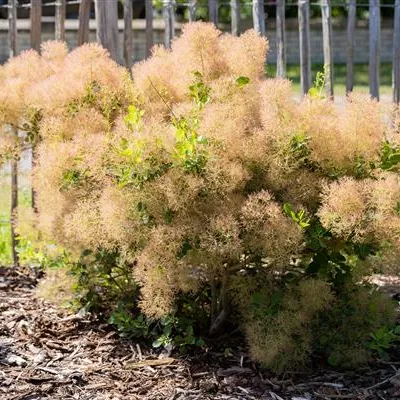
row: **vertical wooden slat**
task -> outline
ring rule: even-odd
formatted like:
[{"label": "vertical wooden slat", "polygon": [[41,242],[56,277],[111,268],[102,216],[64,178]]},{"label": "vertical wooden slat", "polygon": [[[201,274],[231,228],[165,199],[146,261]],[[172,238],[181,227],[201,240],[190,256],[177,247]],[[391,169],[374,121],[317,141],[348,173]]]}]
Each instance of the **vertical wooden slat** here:
[{"label": "vertical wooden slat", "polygon": [[66,0],[57,0],[55,4],[55,39],[58,40],[64,41],[65,39],[65,27],[66,5]]},{"label": "vertical wooden slat", "polygon": [[[42,6],[42,0],[31,0],[30,18],[31,30],[30,35],[31,43],[31,47],[37,51],[40,52],[41,36],[41,28]],[[36,203],[36,192],[33,186],[31,192],[32,207],[36,213],[37,212]],[[32,169],[35,167],[37,158],[35,144],[32,147]]]},{"label": "vertical wooden slat", "polygon": [[97,42],[109,51],[111,58],[118,62],[121,61],[119,41],[118,22],[118,2],[114,1],[109,1],[95,0],[96,29]]},{"label": "vertical wooden slat", "polygon": [[81,0],[79,7],[79,18],[77,38],[77,45],[79,46],[89,41],[89,25],[91,6],[92,0]]},{"label": "vertical wooden slat", "polygon": [[[19,266],[19,256],[17,251],[18,237],[15,228],[15,219],[17,218],[18,200],[18,161],[14,156],[11,160],[11,206],[10,210],[11,232],[11,241],[12,257],[14,266]],[[16,0],[8,0],[8,12],[9,30],[8,34],[9,46],[9,57],[11,58],[16,56],[16,46],[17,28],[16,24],[17,18],[17,4]],[[15,128],[11,128],[16,140],[18,140],[18,132]]]},{"label": "vertical wooden slat", "polygon": [[[31,150],[31,170],[35,170],[37,163],[37,144],[33,142]],[[34,212],[36,214],[38,213],[37,202],[37,193],[35,189],[32,184],[31,191],[31,205]]]},{"label": "vertical wooden slat", "polygon": [[42,6],[42,0],[31,0],[30,18],[31,30],[30,35],[31,47],[37,51],[40,51],[41,35],[41,28]]},{"label": "vertical wooden slat", "polygon": [[331,4],[331,0],[321,0],[321,10],[322,20],[323,40],[324,63],[325,83],[325,92],[328,97],[333,98],[334,92],[334,76],[332,50],[332,25]]},{"label": "vertical wooden slat", "polygon": [[265,18],[264,5],[264,1],[262,0],[253,0],[252,2],[252,6],[253,24],[254,28],[261,36],[265,36],[266,29],[265,28]]},{"label": "vertical wooden slat", "polygon": [[277,77],[282,78],[286,77],[286,43],[285,20],[285,0],[277,0],[276,9],[276,29],[277,51]]},{"label": "vertical wooden slat", "polygon": [[307,94],[309,89],[311,86],[311,63],[310,40],[310,21],[309,4],[309,0],[299,0],[298,5],[299,32],[300,56],[300,61],[301,89],[303,95]]},{"label": "vertical wooden slat", "polygon": [[132,0],[124,0],[124,54],[125,66],[129,69],[131,68],[133,61],[133,27],[132,29],[133,11]]},{"label": "vertical wooden slat", "polygon": [[8,0],[8,16],[9,28],[8,32],[9,50],[9,57],[11,58],[16,56],[16,52],[17,26],[16,24],[17,20],[17,1],[15,0]]},{"label": "vertical wooden slat", "polygon": [[[19,265],[19,256],[17,251],[18,241],[18,237],[15,229],[17,220],[18,198],[18,161],[16,157],[11,158],[11,207],[10,211],[11,215],[11,239],[12,255],[14,267]],[[17,130],[13,128],[13,133],[18,141],[18,135]]]},{"label": "vertical wooden slat", "polygon": [[353,89],[354,85],[354,52],[355,40],[356,18],[356,0],[349,0],[348,8],[347,27],[347,49],[346,72],[346,94],[350,93]]},{"label": "vertical wooden slat", "polygon": [[380,16],[380,0],[369,0],[369,70],[370,92],[371,96],[379,100],[380,62],[380,29],[381,25]]},{"label": "vertical wooden slat", "polygon": [[239,36],[240,32],[240,1],[238,0],[231,0],[230,2],[231,16],[231,31],[232,35],[237,36]]},{"label": "vertical wooden slat", "polygon": [[147,57],[151,54],[151,50],[153,46],[154,42],[153,35],[153,5],[152,0],[145,0],[145,4],[146,24],[146,53]]},{"label": "vertical wooden slat", "polygon": [[[15,229],[17,220],[18,198],[18,161],[14,156],[11,160],[11,207],[10,211],[11,215],[11,239],[12,257],[14,266],[19,266],[19,256],[17,251],[18,241],[18,236]],[[14,134],[17,135],[17,133]]]},{"label": "vertical wooden slat", "polygon": [[189,22],[193,22],[196,21],[196,16],[197,0],[189,0]]},{"label": "vertical wooden slat", "polygon": [[173,0],[163,0],[163,12],[165,24],[165,34],[164,43],[166,48],[170,48],[172,39],[173,39],[175,32],[175,24],[174,7]]},{"label": "vertical wooden slat", "polygon": [[394,20],[393,43],[393,102],[398,104],[400,101],[400,0],[395,0]]},{"label": "vertical wooden slat", "polygon": [[218,0],[208,0],[209,16],[209,21],[215,24],[216,26],[218,23]]}]

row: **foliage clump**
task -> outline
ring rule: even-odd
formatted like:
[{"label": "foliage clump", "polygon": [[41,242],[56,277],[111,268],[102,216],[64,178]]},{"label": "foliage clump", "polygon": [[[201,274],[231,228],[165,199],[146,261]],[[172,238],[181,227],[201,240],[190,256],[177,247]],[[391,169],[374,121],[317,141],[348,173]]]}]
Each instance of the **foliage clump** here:
[{"label": "foliage clump", "polygon": [[[162,320],[163,337],[156,344],[170,344],[171,332],[178,331],[181,344],[199,343],[193,335],[194,326],[200,334],[216,335],[239,319],[253,358],[265,366],[278,370],[307,365],[312,357],[320,356],[337,365],[349,366],[347,355],[363,350],[362,363],[371,355],[367,340],[378,328],[392,329],[394,305],[364,284],[365,278],[379,265],[373,260],[397,253],[399,246],[398,116],[398,108],[388,115],[376,101],[357,95],[350,96],[343,111],[335,107],[330,100],[311,93],[299,102],[294,97],[288,80],[264,78],[264,66],[268,42],[250,30],[238,38],[223,34],[210,24],[196,23],[184,26],[182,35],[174,40],[171,51],[157,46],[149,59],[134,66],[131,79],[127,71],[110,60],[106,51],[95,45],[86,45],[67,54],[61,43],[47,44],[41,57],[33,52],[20,56],[22,62],[28,57],[32,78],[21,82],[23,68],[13,61],[0,69],[1,82],[7,82],[8,70],[19,85],[15,102],[1,99],[0,108],[4,129],[0,148],[9,149],[7,130],[14,126],[24,127],[19,140],[35,143],[37,158],[33,174],[38,210],[36,226],[42,236],[64,246],[76,260],[72,269],[89,305],[108,310],[110,321],[127,333],[148,335],[150,327]],[[339,338],[331,336],[334,325],[340,331]]]}]

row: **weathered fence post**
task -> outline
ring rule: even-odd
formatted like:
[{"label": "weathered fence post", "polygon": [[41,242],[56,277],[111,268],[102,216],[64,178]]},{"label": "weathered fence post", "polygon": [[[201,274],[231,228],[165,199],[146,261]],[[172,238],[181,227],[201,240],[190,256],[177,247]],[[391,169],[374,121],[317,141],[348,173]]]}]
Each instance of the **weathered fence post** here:
[{"label": "weathered fence post", "polygon": [[230,2],[231,16],[231,31],[232,35],[237,36],[239,36],[240,32],[240,0],[231,0]]},{"label": "weathered fence post", "polygon": [[276,9],[276,34],[277,44],[276,42],[277,48],[277,77],[284,78],[286,74],[286,44],[285,21],[285,0],[277,0]]},{"label": "weathered fence post", "polygon": [[380,0],[369,0],[369,14],[370,12],[369,21],[369,70],[370,92],[371,96],[379,100],[380,68],[380,30],[381,26],[380,15]]},{"label": "weathered fence post", "polygon": [[[15,221],[17,217],[18,201],[18,160],[14,157],[12,157],[11,162],[11,201],[10,216],[11,238],[12,257],[14,266],[19,266],[19,256],[17,251],[18,239],[15,229]],[[17,28],[16,24],[17,18],[17,4],[16,0],[8,0],[8,14],[9,30],[8,34],[9,46],[9,57],[11,58],[16,56],[16,44]],[[18,140],[18,132],[16,128],[11,128],[16,140]]]},{"label": "weathered fence post", "polygon": [[109,51],[111,58],[118,62],[121,61],[119,41],[118,22],[118,1],[109,1],[95,0],[96,29],[97,42]]},{"label": "weathered fence post", "polygon": [[37,51],[40,52],[41,36],[41,28],[42,6],[42,0],[31,0],[30,19],[31,29],[30,33],[31,47]]},{"label": "weathered fence post", "polygon": [[237,36],[239,36],[240,32],[240,1],[238,0],[232,0],[230,1],[231,19],[231,31],[232,35]]},{"label": "weathered fence post", "polygon": [[8,17],[9,29],[8,33],[9,49],[9,57],[11,58],[16,56],[16,48],[17,28],[17,24],[16,26],[17,18],[17,1],[15,0],[8,0]]},{"label": "weathered fence post", "polygon": [[146,27],[146,56],[149,57],[154,43],[153,34],[153,5],[152,0],[145,0],[145,5]]},{"label": "weathered fence post", "polygon": [[215,24],[216,26],[218,23],[218,0],[208,0],[209,16],[209,21]]},{"label": "weathered fence post", "polygon": [[[11,160],[11,208],[10,210],[11,218],[10,222],[11,226],[11,239],[12,255],[14,267],[19,265],[19,256],[17,251],[18,241],[18,237],[15,228],[17,220],[18,200],[18,159],[14,156]],[[11,128],[17,140],[18,138],[18,134],[17,129]]]},{"label": "weathered fence post", "polygon": [[[42,6],[42,0],[31,0],[30,18],[31,30],[30,35],[31,43],[31,47],[40,53],[41,35],[41,28]],[[36,193],[34,188],[32,186],[31,193],[31,197],[32,207],[36,213],[37,212],[36,203]],[[37,156],[36,153],[36,147],[34,143],[32,146],[32,159],[31,157],[32,168],[34,168],[36,164],[36,160]]]},{"label": "weathered fence post", "polygon": [[332,50],[332,27],[331,4],[331,0],[321,0],[321,10],[322,20],[323,40],[324,63],[325,83],[325,92],[328,97],[333,98],[334,92],[334,67],[333,63]]},{"label": "weathered fence post", "polygon": [[189,0],[189,22],[192,22],[196,21],[196,14],[197,0]]},{"label": "weathered fence post", "polygon": [[309,89],[311,86],[311,62],[310,39],[310,21],[309,4],[309,0],[299,0],[298,3],[299,34],[300,54],[300,66],[301,90],[303,95],[307,94]]},{"label": "weathered fence post", "polygon": [[259,33],[261,36],[265,36],[266,31],[265,22],[264,1],[262,0],[252,0],[252,4],[253,24],[255,31]]},{"label": "weathered fence post", "polygon": [[346,72],[346,94],[350,93],[353,89],[354,85],[354,42],[355,38],[356,18],[356,0],[349,0],[348,8],[347,27],[347,49]]},{"label": "weathered fence post", "polygon": [[165,24],[165,34],[164,43],[166,48],[170,48],[171,46],[171,42],[175,34],[175,26],[174,5],[173,0],[163,0],[163,12]]},{"label": "weathered fence post", "polygon": [[77,45],[79,46],[89,41],[89,25],[91,6],[92,0],[81,0],[79,7],[79,18],[77,40]]},{"label": "weathered fence post", "polygon": [[124,41],[124,51],[123,49],[125,65],[129,70],[132,66],[133,60],[132,61],[133,55],[133,27],[132,29],[133,11],[132,0],[124,0],[124,33],[123,37]]},{"label": "weathered fence post", "polygon": [[395,0],[394,20],[393,43],[393,102],[398,104],[400,101],[400,0]]},{"label": "weathered fence post", "polygon": [[55,4],[55,39],[58,40],[64,41],[65,39],[65,27],[66,5],[66,0],[57,0]]}]

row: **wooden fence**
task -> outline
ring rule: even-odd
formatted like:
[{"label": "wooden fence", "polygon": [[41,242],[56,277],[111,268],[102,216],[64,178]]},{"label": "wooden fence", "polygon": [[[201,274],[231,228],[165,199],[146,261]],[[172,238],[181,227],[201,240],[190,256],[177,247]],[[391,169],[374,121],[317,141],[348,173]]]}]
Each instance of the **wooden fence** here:
[{"label": "wooden fence", "polygon": [[[334,62],[332,55],[332,4],[347,8],[347,42],[343,48],[347,58],[346,92],[352,91],[354,84],[354,55],[357,7],[367,8],[369,12],[369,83],[371,96],[379,99],[380,34],[381,20],[380,12],[381,8],[380,0],[358,0],[318,0],[314,2],[307,0],[299,0],[295,3],[284,0],[267,1],[268,6],[276,7],[276,30],[277,76],[286,77],[285,12],[286,7],[298,7],[298,18],[300,54],[300,76],[302,93],[307,93],[311,85],[310,24],[310,6],[318,6],[321,10],[324,64],[326,72],[326,93],[333,98]],[[79,4],[77,42],[78,46],[89,39],[89,20],[93,2],[96,16],[96,31],[97,41],[110,51],[111,56],[120,63],[124,62],[127,67],[131,67],[133,58],[133,33],[132,29],[133,3],[139,0],[124,0],[124,21],[123,44],[119,43],[118,26],[118,0],[57,0],[50,3],[39,0],[32,0],[28,3],[21,4],[16,0],[8,0],[8,4],[0,7],[8,8],[9,26],[9,57],[16,55],[16,42],[17,30],[16,19],[18,7],[30,9],[31,32],[31,47],[40,50],[42,8],[50,6],[55,7],[55,39],[61,40],[65,39],[65,14],[68,6]],[[207,6],[210,21],[218,25],[218,12],[221,5],[230,7],[232,35],[240,35],[240,7],[252,7],[253,28],[262,35],[268,35],[267,30],[268,21],[265,11],[265,0],[249,0],[243,3],[238,0],[208,0]],[[393,102],[400,103],[400,0],[393,0],[393,5],[384,4],[384,7],[394,7],[393,50]],[[188,8],[189,21],[196,21],[197,0],[188,0],[184,3],[175,3],[175,0],[162,0],[163,17],[165,22],[165,46],[169,47],[175,33],[175,9],[184,7]],[[146,15],[146,47],[148,56],[153,45],[153,0],[142,0]]]}]

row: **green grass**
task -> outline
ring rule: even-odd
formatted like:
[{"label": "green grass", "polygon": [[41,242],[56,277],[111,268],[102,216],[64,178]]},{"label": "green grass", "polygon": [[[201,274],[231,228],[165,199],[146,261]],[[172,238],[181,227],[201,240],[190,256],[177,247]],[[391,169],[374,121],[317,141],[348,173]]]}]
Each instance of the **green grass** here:
[{"label": "green grass", "polygon": [[[369,93],[369,81],[368,64],[355,64],[354,69],[354,91]],[[380,71],[380,94],[390,95],[392,91],[392,64],[388,63],[382,63]],[[342,64],[336,64],[334,67],[334,93],[337,95],[344,95],[346,90],[346,65]],[[300,92],[300,65],[287,65],[287,76],[293,83],[293,88],[295,92]],[[318,71],[323,71],[323,64],[312,64],[312,76],[313,82]],[[276,73],[276,65],[267,65],[267,76],[275,77]]]}]

